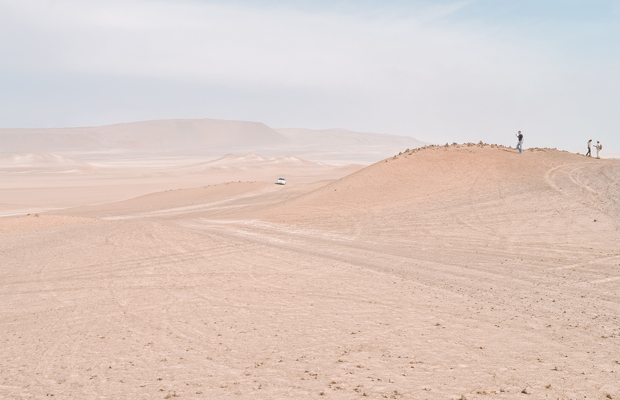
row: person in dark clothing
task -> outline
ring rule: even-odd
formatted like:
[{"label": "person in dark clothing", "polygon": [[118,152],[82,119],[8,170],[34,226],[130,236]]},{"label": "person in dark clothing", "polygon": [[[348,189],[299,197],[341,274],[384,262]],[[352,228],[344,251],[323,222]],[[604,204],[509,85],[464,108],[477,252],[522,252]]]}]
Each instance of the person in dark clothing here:
[{"label": "person in dark clothing", "polygon": [[588,152],[587,150],[586,156],[591,157],[591,152],[592,140],[591,138],[588,142],[587,146],[588,148]]},{"label": "person in dark clothing", "polygon": [[520,132],[522,131],[518,131],[518,135],[517,133],[516,135],[518,139],[517,149],[519,150],[519,154],[523,153],[522,152],[523,136],[524,135]]}]

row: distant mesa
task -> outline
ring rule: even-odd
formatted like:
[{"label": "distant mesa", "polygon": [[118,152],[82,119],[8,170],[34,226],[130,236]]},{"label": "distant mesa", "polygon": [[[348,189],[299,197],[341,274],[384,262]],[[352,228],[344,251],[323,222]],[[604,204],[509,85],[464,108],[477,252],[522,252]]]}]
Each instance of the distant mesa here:
[{"label": "distant mesa", "polygon": [[3,143],[3,152],[50,152],[111,150],[126,151],[130,150],[143,151],[165,151],[194,150],[199,152],[202,150],[227,148],[241,145],[246,147],[279,145],[285,141],[284,137],[262,123],[253,122],[206,119],[194,120],[158,120],[116,124],[98,127],[46,128],[29,129],[15,128],[0,129],[0,137]]},{"label": "distant mesa", "polygon": [[343,161],[368,164],[389,156],[404,148],[416,148],[426,144],[411,137],[357,132],[340,129],[317,130],[297,128],[273,129],[260,122],[237,121],[208,119],[195,119],[181,120],[175,119],[134,122],[96,127],[55,128],[4,128],[0,129],[1,154],[32,153],[49,153],[70,154],[78,159],[99,160],[106,157],[131,158],[159,155],[170,157],[178,156],[217,157],[227,153],[234,154],[260,154],[264,157],[282,157],[291,155],[315,161]]}]

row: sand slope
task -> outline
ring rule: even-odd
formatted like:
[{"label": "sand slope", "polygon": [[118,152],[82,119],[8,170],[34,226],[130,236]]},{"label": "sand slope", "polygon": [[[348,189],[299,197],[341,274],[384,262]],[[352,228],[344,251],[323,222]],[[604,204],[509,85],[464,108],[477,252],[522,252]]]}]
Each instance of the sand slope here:
[{"label": "sand slope", "polygon": [[[56,154],[20,154],[0,157],[0,198],[2,202],[12,204],[29,204],[37,210],[72,207],[113,202],[163,190],[184,189],[227,182],[256,181],[273,183],[279,177],[285,177],[293,185],[343,177],[364,167],[357,164],[343,164],[335,165],[310,161],[291,156],[279,157],[267,157],[251,153],[243,155],[230,154],[218,159],[199,162],[190,162],[179,159],[170,160],[164,159],[154,159],[135,163],[119,160],[113,162],[89,164]],[[25,210],[31,208],[16,207]]]},{"label": "sand slope", "polygon": [[478,399],[555,398],[620,398],[620,290],[619,161],[593,159],[553,150],[532,150],[520,155],[506,148],[474,146],[435,147],[396,156],[337,180],[287,186],[253,182],[240,182],[155,193],[123,202],[63,211],[63,215],[24,216],[0,219],[0,340],[3,344],[0,392],[2,398],[188,398]]},{"label": "sand slope", "polygon": [[[423,150],[416,150],[386,159],[293,202],[287,203],[285,209],[296,215],[296,208],[325,203],[331,204],[328,213],[342,214],[350,210],[371,211],[406,206],[414,206],[461,197],[485,196],[503,201],[507,207],[519,207],[524,213],[529,211],[529,206],[546,197],[551,198],[563,194],[574,200],[583,196],[581,203],[594,206],[584,201],[597,202],[597,196],[602,198],[596,208],[602,207],[611,211],[617,209],[619,188],[617,178],[617,163],[594,159],[550,149],[531,149],[521,156],[512,149],[477,145],[433,146]],[[513,205],[506,199],[507,195],[532,195],[531,199]],[[283,205],[278,205],[277,213],[282,213]]]}]

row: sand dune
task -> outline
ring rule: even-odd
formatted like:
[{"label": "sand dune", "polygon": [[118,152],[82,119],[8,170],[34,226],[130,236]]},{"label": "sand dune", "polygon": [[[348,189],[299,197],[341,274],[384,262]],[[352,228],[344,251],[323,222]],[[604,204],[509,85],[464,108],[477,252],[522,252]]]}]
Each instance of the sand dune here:
[{"label": "sand dune", "polygon": [[[369,211],[406,206],[415,206],[435,201],[441,201],[456,197],[493,191],[493,195],[504,197],[508,194],[531,194],[538,197],[556,194],[560,181],[552,184],[552,178],[557,176],[558,172],[549,172],[551,168],[569,168],[561,166],[576,164],[575,171],[588,171],[592,174],[581,178],[590,185],[590,190],[582,188],[584,197],[603,191],[612,208],[617,204],[613,199],[619,198],[615,170],[608,172],[607,168],[613,169],[616,164],[608,164],[604,161],[550,149],[528,149],[526,157],[515,153],[514,149],[492,146],[472,145],[434,146],[421,150],[412,150],[390,158],[359,171],[313,193],[286,204],[286,209],[295,214],[295,209],[316,204],[330,203],[334,205],[327,211],[323,209],[315,211],[341,215],[349,211]],[[283,205],[278,205],[277,214],[283,213]],[[570,178],[577,179],[574,171]],[[581,166],[584,162],[590,167]]]},{"label": "sand dune", "polygon": [[[518,156],[515,150],[496,146],[461,145],[404,152],[338,179],[279,186],[269,182],[234,182],[154,193],[120,202],[39,215],[0,218],[0,331],[3,398],[218,398],[450,399],[581,398],[620,398],[620,203],[620,160],[598,160],[549,149],[531,149]],[[269,161],[269,156],[228,156],[243,165],[249,159]]]},{"label": "sand dune", "polygon": [[17,154],[0,156],[0,172],[13,172],[36,171],[67,171],[86,172],[92,170],[92,166],[87,163],[57,154],[51,153],[40,153],[36,154],[30,153]]},{"label": "sand dune", "polygon": [[155,217],[163,218],[185,216],[189,214],[198,214],[206,210],[211,215],[221,213],[226,216],[230,212],[238,214],[243,210],[248,208],[251,212],[262,205],[271,205],[303,194],[329,184],[332,180],[325,180],[311,183],[291,184],[285,186],[277,185],[273,182],[230,182],[189,189],[168,190],[114,203],[74,208],[61,211],[66,215],[103,218],[108,220],[125,219],[141,219]]},{"label": "sand dune", "polygon": [[230,154],[215,160],[176,165],[184,160],[175,158],[173,166],[168,159],[151,159],[146,163],[123,162],[120,158],[110,162],[101,162],[89,164],[54,154],[30,154],[14,156],[3,156],[3,162],[0,166],[0,198],[3,202],[15,204],[29,204],[39,210],[47,208],[62,208],[113,202],[164,190],[196,187],[234,181],[257,181],[273,183],[280,176],[286,177],[292,185],[339,178],[361,169],[363,165],[352,164],[336,165],[308,161],[293,156],[269,157],[249,153],[245,155]]},{"label": "sand dune", "polygon": [[[321,168],[332,169],[338,166],[317,162],[313,162],[292,156],[278,157],[266,157],[253,153],[248,153],[244,155],[229,154],[221,158],[200,163],[176,167],[176,170],[180,170],[190,172],[203,172],[212,168],[221,169],[237,168],[239,169],[270,168],[274,167],[281,168],[299,168],[314,169]],[[360,169],[363,166],[359,165]]]}]

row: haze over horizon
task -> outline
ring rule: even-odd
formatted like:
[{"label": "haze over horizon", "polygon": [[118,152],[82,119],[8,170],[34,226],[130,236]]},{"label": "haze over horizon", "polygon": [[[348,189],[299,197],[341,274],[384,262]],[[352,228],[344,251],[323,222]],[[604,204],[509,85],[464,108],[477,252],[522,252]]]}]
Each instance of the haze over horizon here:
[{"label": "haze over horizon", "polygon": [[26,128],[96,126],[145,120],[208,118],[262,122],[273,128],[345,129],[408,136],[432,143],[482,141],[514,146],[514,132],[521,130],[526,134],[526,147],[554,147],[583,153],[587,139],[602,140],[604,153],[620,153],[619,117],[620,81],[617,72],[620,65],[620,3],[608,0],[582,1],[517,1],[497,3],[489,0],[324,2],[292,1],[153,1],[140,0],[97,2],[91,0],[29,1],[0,0],[0,128]]}]

